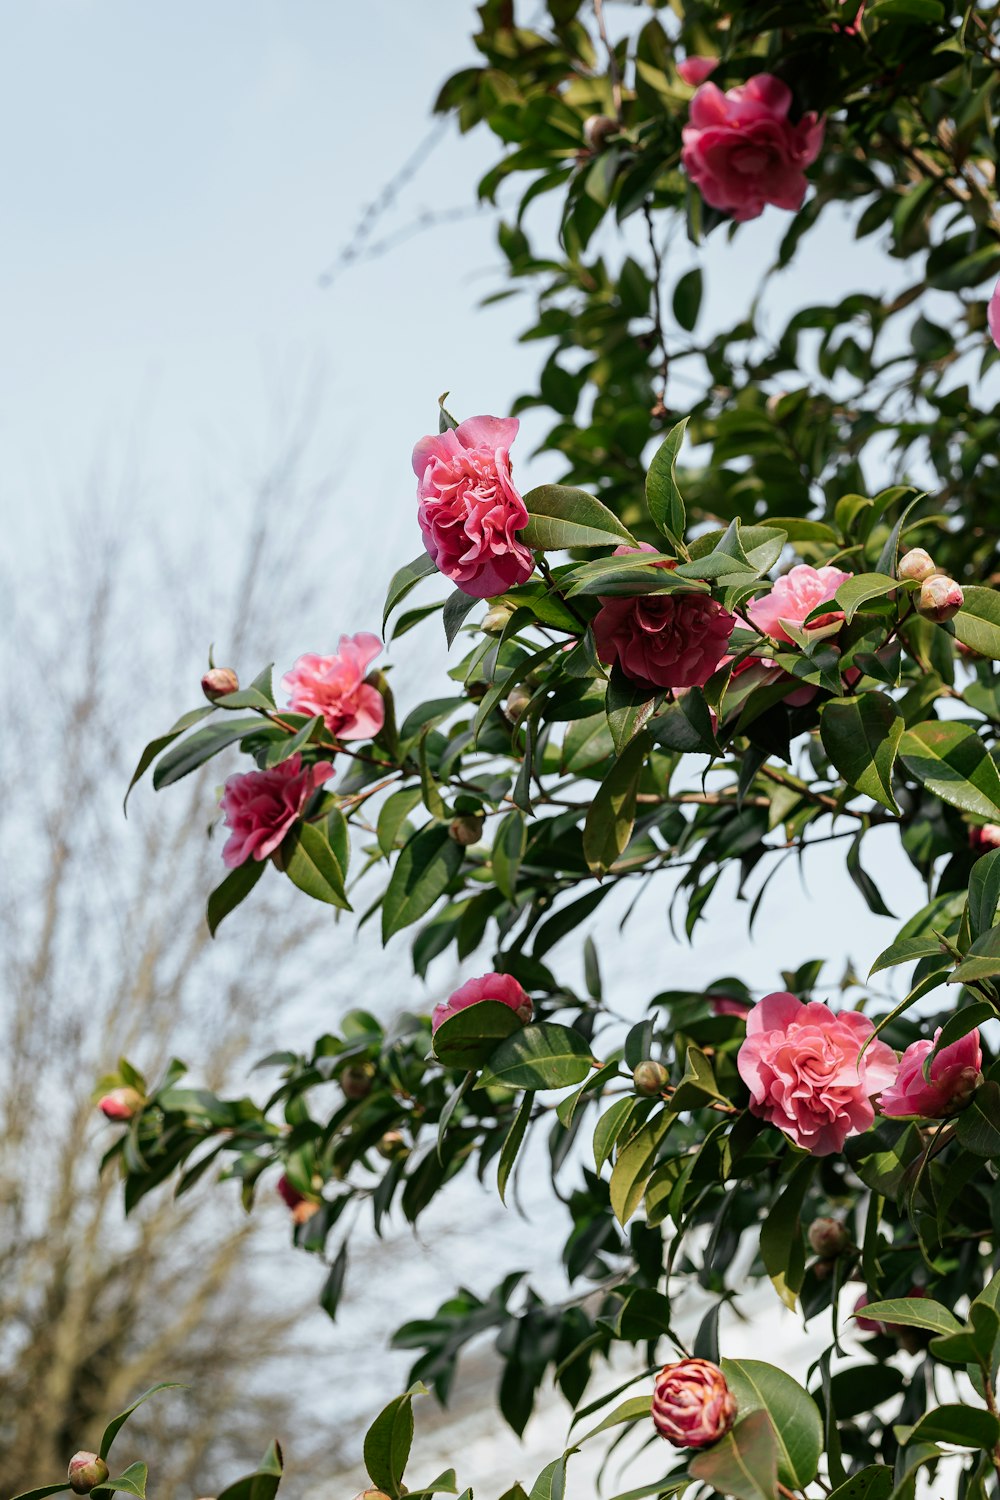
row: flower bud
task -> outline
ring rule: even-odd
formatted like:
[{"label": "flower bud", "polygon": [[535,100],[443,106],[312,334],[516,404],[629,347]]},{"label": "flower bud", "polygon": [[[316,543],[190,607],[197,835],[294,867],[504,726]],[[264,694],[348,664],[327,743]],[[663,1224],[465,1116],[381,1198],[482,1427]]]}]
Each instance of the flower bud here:
[{"label": "flower bud", "polygon": [[367,1097],[371,1092],[373,1086],[374,1068],[371,1064],[356,1064],[349,1064],[339,1075],[338,1080],[346,1098],[352,1101],[360,1101]]},{"label": "flower bud", "polygon": [[77,1494],[87,1494],[97,1485],[104,1483],[109,1477],[108,1465],[96,1453],[84,1450],[73,1454],[68,1467],[68,1478],[71,1489]]},{"label": "flower bud", "polygon": [[737,1412],[737,1404],[720,1368],[708,1360],[689,1358],[664,1366],[656,1377],[652,1402],[652,1418],[658,1433],[680,1448],[704,1448],[720,1440],[732,1428]]},{"label": "flower bud", "polygon": [[956,615],[964,603],[963,591],[955,581],[946,575],[936,574],[924,580],[918,597],[917,610],[924,617],[936,623],[944,623]]},{"label": "flower bud", "polygon": [[239,687],[239,682],[236,672],[229,668],[212,668],[201,678],[201,687],[206,698],[211,702],[237,691]]},{"label": "flower bud", "polygon": [[650,1097],[660,1094],[668,1082],[669,1076],[667,1069],[660,1063],[653,1060],[647,1059],[640,1062],[633,1071],[633,1082],[637,1092]]},{"label": "flower bud", "polygon": [[[357,1495],[353,1500],[389,1500],[385,1493],[376,1488],[368,1488]],[[405,1490],[400,1486],[401,1491],[405,1493]]]},{"label": "flower bud", "polygon": [[319,1210],[322,1205],[318,1199],[308,1198],[297,1190],[284,1174],[276,1185],[276,1190],[289,1209],[294,1223],[298,1226],[308,1222]]},{"label": "flower bud", "polygon": [[533,696],[529,687],[524,684],[519,684],[513,687],[506,700],[504,711],[509,721],[513,724],[517,724],[526,710]]},{"label": "flower bud", "polygon": [[379,1155],[385,1159],[391,1161],[409,1154],[409,1149],[401,1132],[394,1130],[385,1132],[376,1145],[376,1149]]},{"label": "flower bud", "polygon": [[914,548],[909,550],[899,559],[896,571],[897,577],[902,580],[922,583],[936,573],[936,567],[930,555],[923,548]]},{"label": "flower bud", "polygon": [[621,127],[617,121],[610,116],[598,114],[589,116],[584,123],[583,130],[586,143],[591,151],[601,151],[610,136],[619,133]]},{"label": "flower bud", "polygon": [[107,1119],[116,1122],[128,1122],[141,1109],[144,1102],[141,1094],[134,1087],[119,1087],[110,1091],[99,1099],[97,1106]]},{"label": "flower bud", "polygon": [[832,1217],[819,1217],[810,1224],[808,1230],[808,1241],[813,1252],[823,1259],[836,1259],[852,1246],[852,1239],[844,1223]]},{"label": "flower bud", "polygon": [[463,847],[473,845],[481,839],[484,826],[484,820],[482,816],[473,814],[464,814],[454,818],[449,826],[449,835],[451,839]]},{"label": "flower bud", "polygon": [[485,614],[481,623],[481,628],[485,633],[500,635],[514,612],[513,608],[505,603],[493,603]]},{"label": "flower bud", "polygon": [[977,853],[1000,847],[1000,824],[986,824],[969,828],[969,844],[971,849]]}]

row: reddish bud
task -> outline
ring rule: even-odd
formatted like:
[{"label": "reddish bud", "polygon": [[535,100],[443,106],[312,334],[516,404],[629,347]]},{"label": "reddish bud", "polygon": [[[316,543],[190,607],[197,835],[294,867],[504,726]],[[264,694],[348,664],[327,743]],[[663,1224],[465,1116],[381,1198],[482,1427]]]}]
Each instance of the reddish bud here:
[{"label": "reddish bud", "polygon": [[283,1174],[276,1185],[276,1190],[289,1209],[294,1223],[299,1226],[309,1221],[319,1210],[322,1205],[319,1200],[307,1197],[299,1192]]},{"label": "reddish bud", "polygon": [[585,121],[583,129],[586,143],[591,151],[600,151],[611,136],[619,133],[621,128],[618,122],[610,116],[598,114],[589,116]]},{"label": "reddish bud", "polygon": [[401,1132],[392,1130],[384,1133],[376,1146],[377,1153],[385,1159],[390,1161],[409,1154],[409,1149]]},{"label": "reddish bud", "polygon": [[720,1440],[732,1428],[737,1412],[737,1404],[720,1368],[708,1360],[689,1358],[664,1366],[656,1377],[652,1402],[652,1418],[657,1431],[679,1448],[704,1448]]},{"label": "reddish bud", "polygon": [[484,826],[484,820],[480,815],[464,814],[453,819],[449,826],[449,835],[452,840],[464,847],[473,845],[481,839]]},{"label": "reddish bud", "polygon": [[936,573],[936,567],[930,555],[923,548],[914,548],[907,551],[899,560],[896,571],[897,577],[902,580],[922,583]]},{"label": "reddish bud", "polygon": [[852,1239],[843,1222],[831,1217],[818,1217],[809,1225],[808,1238],[811,1249],[823,1259],[833,1259],[840,1256],[852,1246]]},{"label": "reddish bud", "polygon": [[963,591],[953,579],[943,574],[936,574],[924,580],[918,597],[917,610],[924,617],[936,623],[944,623],[956,615],[964,603]]},{"label": "reddish bud", "polygon": [[105,1482],[109,1476],[108,1466],[96,1453],[84,1450],[73,1454],[68,1467],[68,1478],[71,1489],[77,1494],[87,1494],[96,1486]]},{"label": "reddish bud", "polygon": [[670,1079],[667,1069],[659,1062],[647,1059],[640,1062],[633,1071],[633,1083],[637,1092],[650,1097],[660,1094]]},{"label": "reddish bud", "polygon": [[239,682],[236,672],[229,668],[212,668],[201,678],[201,687],[206,698],[211,702],[239,690]]},{"label": "reddish bud", "polygon": [[338,1080],[346,1098],[352,1101],[360,1101],[367,1097],[371,1092],[373,1086],[374,1068],[371,1064],[349,1064],[340,1074]]},{"label": "reddish bud", "polygon": [[976,852],[981,852],[1000,847],[1000,825],[994,824],[987,824],[969,828],[969,844],[971,849]]},{"label": "reddish bud", "polygon": [[120,1087],[110,1091],[99,1099],[97,1106],[107,1119],[116,1122],[129,1122],[142,1107],[144,1102],[142,1095],[133,1087]]}]

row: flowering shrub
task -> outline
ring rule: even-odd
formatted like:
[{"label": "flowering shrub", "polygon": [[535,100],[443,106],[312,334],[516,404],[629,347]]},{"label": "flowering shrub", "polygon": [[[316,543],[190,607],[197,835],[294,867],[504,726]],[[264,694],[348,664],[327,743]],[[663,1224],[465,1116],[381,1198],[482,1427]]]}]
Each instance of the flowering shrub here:
[{"label": "flowering shrub", "polygon": [[[442,630],[452,654],[450,695],[396,679],[373,667],[380,636],[343,637],[337,653],[300,657],[277,700],[268,668],[240,689],[234,669],[210,668],[203,703],[146,746],[135,773],[164,789],[221,754],[243,757],[225,789],[225,875],[207,900],[213,934],[269,870],[339,911],[378,914],[385,943],[411,932],[414,983],[391,1027],[356,1009],[302,1053],[274,1054],[275,1089],[266,1102],[183,1087],[181,1063],[150,1082],[126,1062],[100,1086],[130,1207],[173,1177],[182,1193],[217,1159],[251,1206],[262,1181],[288,1205],[296,1243],[329,1263],[321,1300],[331,1316],[351,1289],[349,1228],[359,1212],[415,1222],[460,1173],[474,1171],[506,1196],[526,1145],[542,1133],[567,1217],[567,1300],[552,1304],[508,1276],[485,1300],[464,1289],[396,1334],[416,1354],[412,1389],[380,1414],[364,1447],[371,1484],[399,1500],[420,1383],[446,1400],[465,1341],[496,1329],[502,1416],[521,1433],[547,1375],[588,1424],[536,1481],[534,1500],[563,1495],[572,1453],[614,1429],[665,1437],[657,1480],[625,1494],[911,1500],[922,1469],[974,1500],[1000,1475],[995,1164],[1000,1161],[1000,847],[1000,599],[995,590],[1000,416],[981,393],[997,362],[997,298],[980,290],[1000,272],[994,181],[996,16],[939,0],[656,7],[618,40],[574,5],[552,4],[544,35],[515,22],[510,0],[485,0],[477,40],[483,63],[448,80],[439,107],[493,129],[505,152],[481,190],[526,173],[521,205],[561,192],[560,244],[537,256],[520,224],[500,231],[512,277],[538,280],[541,308],[528,337],[554,345],[530,404],[556,416],[546,446],[566,460],[565,483],[515,486],[510,459],[517,418],[449,416],[415,446],[417,556],[390,579],[381,631]],[[686,265],[666,306],[663,230],[683,217],[690,241],[777,208],[787,219],[777,264],[789,265],[831,201],[915,268],[912,286],[802,309],[769,344],[753,307],[735,329],[697,338],[702,267]],[[783,970],[787,914],[769,905],[769,881],[790,854],[809,867],[816,844],[841,849],[859,902],[894,928],[858,974],[844,962],[853,913],[824,906],[836,962]],[[783,988],[761,996],[724,971],[698,991],[677,987],[672,941],[743,897]],[[730,1306],[750,1281],[811,1321],[824,1350],[798,1380],[768,1361],[727,1357]],[[653,961],[640,1015],[625,1019],[604,997],[615,939],[594,940],[591,919],[614,890],[634,891]],[[650,261],[623,252],[616,270],[587,248],[602,221],[643,214]],[[927,887],[924,904],[898,916],[899,892],[879,887],[876,849],[894,841]],[[440,954],[487,973],[443,999],[424,982]],[[692,1280],[711,1303],[698,1329],[684,1326]],[[644,1348],[621,1387],[622,1345]]]}]

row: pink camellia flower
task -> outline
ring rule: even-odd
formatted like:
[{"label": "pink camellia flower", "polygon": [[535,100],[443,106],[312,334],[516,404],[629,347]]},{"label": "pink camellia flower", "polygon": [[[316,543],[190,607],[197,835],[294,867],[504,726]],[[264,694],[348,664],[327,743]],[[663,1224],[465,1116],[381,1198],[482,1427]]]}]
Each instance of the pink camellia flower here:
[{"label": "pink camellia flower", "polygon": [[[736,620],[722,605],[703,594],[684,594],[601,597],[601,608],[592,623],[598,656],[608,665],[617,661],[625,675],[640,684],[653,688],[680,689],[704,685],[723,660]],[[622,546],[615,549],[616,556],[657,550],[645,542],[638,548]],[[669,569],[671,563],[658,564]]]},{"label": "pink camellia flower", "polygon": [[888,1117],[938,1119],[955,1113],[966,1105],[982,1080],[982,1054],[978,1027],[940,1051],[931,1065],[929,1081],[924,1075],[924,1065],[940,1035],[939,1027],[933,1039],[921,1039],[911,1044],[902,1055],[896,1081],[881,1094],[878,1102],[879,1112]]},{"label": "pink camellia flower", "polygon": [[862,1309],[873,1300],[865,1291],[858,1298],[854,1305],[855,1323],[857,1330],[869,1333],[884,1333],[888,1331],[887,1326],[879,1321],[858,1315]]},{"label": "pink camellia flower", "polygon": [[677,72],[683,82],[691,86],[696,87],[703,83],[718,67],[718,59],[698,56],[690,56],[677,63]]},{"label": "pink camellia flower", "polygon": [[969,845],[973,851],[979,853],[1000,847],[1000,825],[994,824],[987,824],[979,826],[969,827]]},{"label": "pink camellia flower", "polygon": [[871,1040],[862,1056],[861,1049],[875,1031],[871,1020],[856,1011],[832,1012],[823,1002],[804,1003],[786,991],[766,995],[747,1015],[747,1037],[738,1054],[738,1072],[751,1091],[750,1111],[783,1131],[798,1145],[817,1157],[841,1151],[847,1138],[870,1128],[875,1117],[871,1099],[893,1083],[899,1066],[894,1051],[878,1039]]},{"label": "pink camellia flower", "polygon": [[432,1032],[436,1032],[442,1023],[462,1011],[484,1001],[498,1002],[511,1008],[525,1024],[530,1021],[533,1011],[532,1001],[518,981],[511,974],[491,973],[468,981],[452,994],[448,1000],[435,1006],[432,1015]]},{"label": "pink camellia flower", "polygon": [[[837,588],[854,575],[829,565],[818,569],[806,564],[799,564],[777,579],[769,593],[753,600],[748,609],[749,618],[756,627],[776,641],[791,643],[793,639],[784,628],[783,622],[799,628],[816,607],[834,599]],[[810,622],[810,629],[821,627],[843,619],[843,612],[835,610]]]},{"label": "pink camellia flower", "polygon": [[238,774],[227,778],[220,804],[226,825],[232,830],[223,850],[223,860],[228,868],[235,868],[251,858],[261,862],[278,847],[300,815],[313,792],[335,774],[332,764],[323,761],[303,768],[301,754],[297,753],[270,769]]},{"label": "pink camellia flower", "polygon": [[683,130],[682,164],[708,204],[741,222],[758,217],[768,203],[789,210],[800,209],[808,186],[803,169],[816,160],[822,145],[825,124],[810,112],[794,125],[788,117],[792,101],[791,91],[783,81],[765,72],[724,93],[714,83],[704,82],[691,100],[689,123]]},{"label": "pink camellia flower", "polygon": [[988,305],[987,315],[989,330],[995,345],[1000,349],[1000,280],[998,280]]},{"label": "pink camellia flower", "polygon": [[126,1086],[113,1089],[99,1099],[97,1107],[107,1119],[116,1122],[126,1122],[131,1120],[143,1104],[143,1098],[135,1088]]},{"label": "pink camellia flower", "polygon": [[320,714],[331,734],[341,740],[369,739],[378,734],[384,724],[384,702],[378,690],[364,680],[370,664],[382,649],[382,641],[374,634],[360,633],[353,636],[341,636],[337,653],[330,656],[307,654],[298,658],[293,667],[282,679],[282,688],[289,696],[289,707],[294,711],[314,716]]},{"label": "pink camellia flower", "polygon": [[534,555],[516,534],[528,524],[529,514],[511,476],[509,449],[519,429],[519,420],[483,416],[471,418],[442,434],[423,437],[414,448],[412,462],[418,481],[418,519],[427,551],[439,570],[467,594],[480,598],[492,597],[526,581],[534,570]]},{"label": "pink camellia flower", "polygon": [[292,1185],[287,1176],[283,1174],[276,1185],[276,1190],[289,1210],[294,1223],[298,1226],[308,1222],[319,1210],[322,1204],[318,1200],[306,1197]]},{"label": "pink camellia flower", "polygon": [[704,1448],[718,1441],[732,1428],[737,1412],[737,1404],[721,1369],[712,1362],[698,1358],[687,1358],[664,1366],[655,1378],[651,1412],[658,1433],[679,1448]]}]

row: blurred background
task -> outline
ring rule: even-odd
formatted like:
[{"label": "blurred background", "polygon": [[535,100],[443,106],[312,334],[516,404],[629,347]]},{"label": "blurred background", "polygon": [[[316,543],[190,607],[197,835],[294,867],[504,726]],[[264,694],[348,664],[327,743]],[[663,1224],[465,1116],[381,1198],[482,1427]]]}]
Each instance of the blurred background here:
[{"label": "blurred background", "polygon": [[[493,159],[493,143],[434,123],[429,111],[441,80],[473,58],[471,0],[333,6],[326,0],[221,0],[154,7],[113,0],[36,0],[1,5],[0,144],[4,190],[0,452],[5,699],[0,884],[0,1448],[11,1493],[63,1467],[71,1450],[95,1443],[100,1421],[156,1379],[186,1381],[128,1428],[165,1497],[206,1494],[283,1437],[292,1496],[347,1494],[362,1487],[359,1436],[378,1407],[404,1385],[410,1356],[384,1348],[397,1323],[431,1313],[461,1282],[484,1298],[507,1270],[526,1270],[540,1295],[562,1296],[561,1225],[542,1213],[544,1163],[522,1169],[521,1213],[503,1213],[492,1185],[456,1184],[411,1233],[400,1224],[356,1263],[336,1324],[314,1308],[324,1269],[291,1247],[286,1210],[270,1191],[248,1220],[232,1187],[152,1200],[125,1226],[116,1181],[96,1169],[112,1131],[95,1121],[90,1089],[121,1052],[154,1073],[170,1055],[210,1060],[209,1084],[242,1090],[256,1057],[310,1040],[354,1004],[384,1013],[427,1005],[489,962],[436,960],[425,983],[412,977],[405,934],[382,953],[374,927],[354,930],[288,893],[255,896],[210,942],[200,914],[218,870],[213,776],[159,805],[144,786],[123,819],[120,799],[143,743],[197,701],[209,647],[246,680],[270,659],[283,671],[301,651],[331,652],[340,633],[376,629],[389,575],[420,550],[409,451],[434,425],[441,391],[457,416],[505,412],[538,372],[539,346],[518,343],[519,300],[478,306],[503,280],[494,209],[476,210],[476,181]],[[653,993],[736,972],[763,989],[807,959],[827,958],[826,983],[836,986],[851,961],[862,976],[895,927],[871,915],[833,855],[816,852],[804,875],[790,862],[770,886],[756,942],[720,899],[690,947],[670,934],[663,891],[646,897],[622,932],[613,899],[594,922],[612,1003],[637,1016]],[[418,1417],[417,1467],[461,1461],[463,1483],[529,1481],[564,1442],[565,1408],[554,1395],[518,1442],[492,1415],[494,1369],[488,1336],[469,1352],[446,1420],[426,1400]],[[773,254],[782,219],[771,209],[732,243],[716,234],[704,252],[709,326],[737,318]],[[893,288],[900,270],[831,216],[822,294]],[[446,654],[430,629],[392,647],[395,692],[404,707],[432,694]],[[771,286],[776,318],[815,295],[809,258]],[[879,875],[904,911],[921,899],[913,869],[886,849]],[[524,489],[559,472],[534,446],[530,417],[514,454]],[[771,1302],[762,1311],[773,1360],[797,1327]],[[572,939],[555,956],[570,983],[582,966]],[[749,1352],[755,1338],[733,1318],[728,1351]],[[806,1369],[810,1344],[796,1333],[790,1364]],[[693,250],[672,246],[674,273]]]}]

